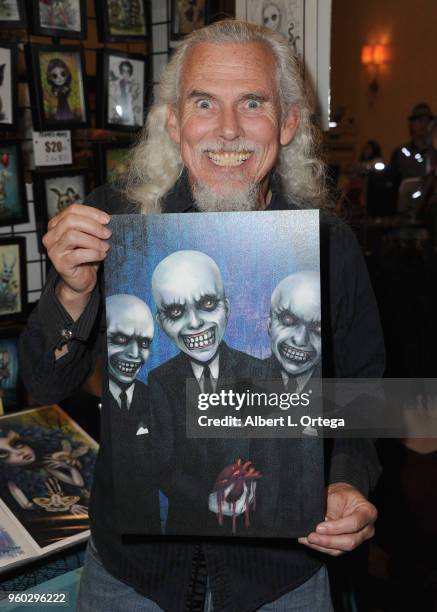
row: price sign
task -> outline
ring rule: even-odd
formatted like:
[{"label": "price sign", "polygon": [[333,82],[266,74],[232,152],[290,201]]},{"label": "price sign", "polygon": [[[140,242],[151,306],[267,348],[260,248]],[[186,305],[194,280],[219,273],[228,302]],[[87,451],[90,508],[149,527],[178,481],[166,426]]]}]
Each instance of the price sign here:
[{"label": "price sign", "polygon": [[51,132],[33,132],[33,145],[35,162],[35,166],[52,166],[70,164],[72,163],[71,136],[71,131],[55,131]]}]

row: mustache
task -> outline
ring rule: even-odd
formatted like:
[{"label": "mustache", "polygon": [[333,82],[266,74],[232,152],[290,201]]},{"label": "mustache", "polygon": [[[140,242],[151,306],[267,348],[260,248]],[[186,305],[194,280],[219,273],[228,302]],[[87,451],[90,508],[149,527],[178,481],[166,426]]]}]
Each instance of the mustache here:
[{"label": "mustache", "polygon": [[197,148],[199,153],[203,153],[207,151],[212,152],[257,152],[260,148],[258,144],[248,139],[242,138],[231,142],[225,142],[218,140],[203,141]]}]

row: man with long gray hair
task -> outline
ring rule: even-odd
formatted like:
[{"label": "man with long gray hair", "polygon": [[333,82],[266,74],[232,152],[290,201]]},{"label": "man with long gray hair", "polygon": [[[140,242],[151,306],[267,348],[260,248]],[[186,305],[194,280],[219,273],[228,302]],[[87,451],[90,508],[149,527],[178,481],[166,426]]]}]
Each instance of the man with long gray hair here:
[{"label": "man with long gray hair", "polygon": [[[317,138],[302,81],[300,65],[282,36],[265,28],[226,19],[194,32],[181,42],[162,74],[159,100],[150,110],[142,139],[132,151],[129,174],[122,184],[101,186],[86,199],[86,205],[72,205],[50,221],[44,240],[54,271],[21,339],[22,374],[32,395],[43,403],[58,401],[73,392],[92,370],[105,331],[99,328],[101,297],[100,270],[108,249],[108,224],[111,213],[179,213],[198,211],[269,210],[326,208],[327,198],[324,186],[324,167],[317,155]],[[373,535],[377,509],[365,498],[380,472],[373,447],[365,441],[336,440],[329,455],[326,520],[304,537],[287,542],[243,543],[237,539],[216,541],[199,538],[154,540],[132,536],[126,540],[115,519],[115,503],[112,480],[110,422],[104,405],[110,400],[105,390],[102,414],[102,437],[91,502],[91,538],[79,596],[79,611],[163,610],[176,611],[200,609],[227,612],[249,612],[257,610],[309,610],[317,612],[332,610],[324,556],[337,556],[351,550]],[[384,350],[375,302],[360,250],[351,232],[324,212],[321,227],[323,375],[343,377],[380,377],[384,364]]]}]

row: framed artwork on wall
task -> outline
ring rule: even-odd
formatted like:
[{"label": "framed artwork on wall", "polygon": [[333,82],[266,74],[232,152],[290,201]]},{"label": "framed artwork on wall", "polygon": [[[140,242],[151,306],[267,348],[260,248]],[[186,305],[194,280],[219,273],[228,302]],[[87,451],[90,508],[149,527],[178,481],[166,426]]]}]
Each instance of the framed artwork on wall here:
[{"label": "framed artwork on wall", "polygon": [[47,225],[51,218],[72,204],[77,203],[82,203],[89,192],[89,175],[86,169],[78,168],[74,169],[63,169],[33,172],[33,176],[35,209],[40,238],[46,231]]},{"label": "framed artwork on wall", "polygon": [[0,145],[0,226],[6,226],[15,224],[28,222],[28,210],[25,189],[23,170],[23,162],[21,149],[19,142],[5,142]]},{"label": "framed artwork on wall", "polygon": [[170,36],[171,40],[177,40],[192,32],[194,30],[202,27],[209,23],[210,5],[210,0],[170,0],[171,12],[171,29]]},{"label": "framed artwork on wall", "polygon": [[0,4],[0,25],[12,29],[27,28],[27,22],[25,0],[3,0]]},{"label": "framed artwork on wall", "polygon": [[26,273],[26,256],[25,237],[14,236],[0,239],[0,320],[13,317],[24,313],[26,309],[27,284]]},{"label": "framed artwork on wall", "polygon": [[87,31],[86,0],[36,0],[31,3],[32,9],[32,31],[35,35],[80,39],[86,39]]},{"label": "framed artwork on wall", "polygon": [[16,44],[0,43],[0,130],[8,130],[12,131],[16,129],[18,109],[17,100],[18,85],[17,66],[18,49]]},{"label": "framed artwork on wall", "polygon": [[130,143],[117,142],[117,143],[112,142],[110,143],[100,143],[96,145],[97,173],[97,179],[99,184],[115,181],[126,174],[128,167],[128,161],[132,146]]},{"label": "framed artwork on wall", "polygon": [[316,102],[314,110],[319,118],[322,129],[327,130],[329,126],[330,76],[330,58],[331,14],[332,0],[236,0],[235,9],[236,18],[266,26],[283,34],[303,64],[305,71],[305,82],[315,95]]},{"label": "framed artwork on wall", "polygon": [[22,407],[21,402],[23,398],[23,388],[18,373],[19,369],[18,362],[18,337],[23,328],[15,324],[1,329],[0,330],[0,397],[5,411],[8,412],[17,408]]},{"label": "framed artwork on wall", "polygon": [[27,67],[31,69],[30,90],[32,116],[34,129],[39,131],[46,130],[81,128],[89,126],[89,114],[85,86],[85,65],[83,52],[80,48],[71,46],[33,45],[25,45]]},{"label": "framed artwork on wall", "polygon": [[98,33],[99,40],[102,42],[142,42],[151,40],[151,4],[150,0],[100,0],[95,3]]},{"label": "framed artwork on wall", "polygon": [[149,102],[152,89],[150,71],[150,64],[146,56],[136,54],[132,54],[107,50],[100,50],[98,57],[98,67],[97,72],[101,80],[98,88],[97,107],[98,113],[96,118],[99,126],[106,129],[126,131],[136,131],[144,125],[146,108]]}]

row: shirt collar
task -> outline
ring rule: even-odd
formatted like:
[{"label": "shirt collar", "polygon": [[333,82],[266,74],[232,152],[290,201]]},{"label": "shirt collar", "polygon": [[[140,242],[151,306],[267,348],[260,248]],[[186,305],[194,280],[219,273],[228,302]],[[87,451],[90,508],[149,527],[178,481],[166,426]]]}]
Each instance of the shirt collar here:
[{"label": "shirt collar", "polygon": [[[217,354],[215,358],[208,364],[210,369],[211,375],[213,379],[217,380],[219,375],[219,354]],[[200,382],[200,380],[203,375],[204,368],[205,366],[200,364],[197,362],[191,361],[191,365],[192,369],[197,381]]]},{"label": "shirt collar", "polygon": [[[109,386],[111,394],[119,405],[120,407],[120,395],[123,390],[117,383],[110,378],[109,381]],[[124,389],[126,393],[127,397],[128,407],[130,407],[132,400],[134,390],[135,386],[135,381],[128,388]]]}]

